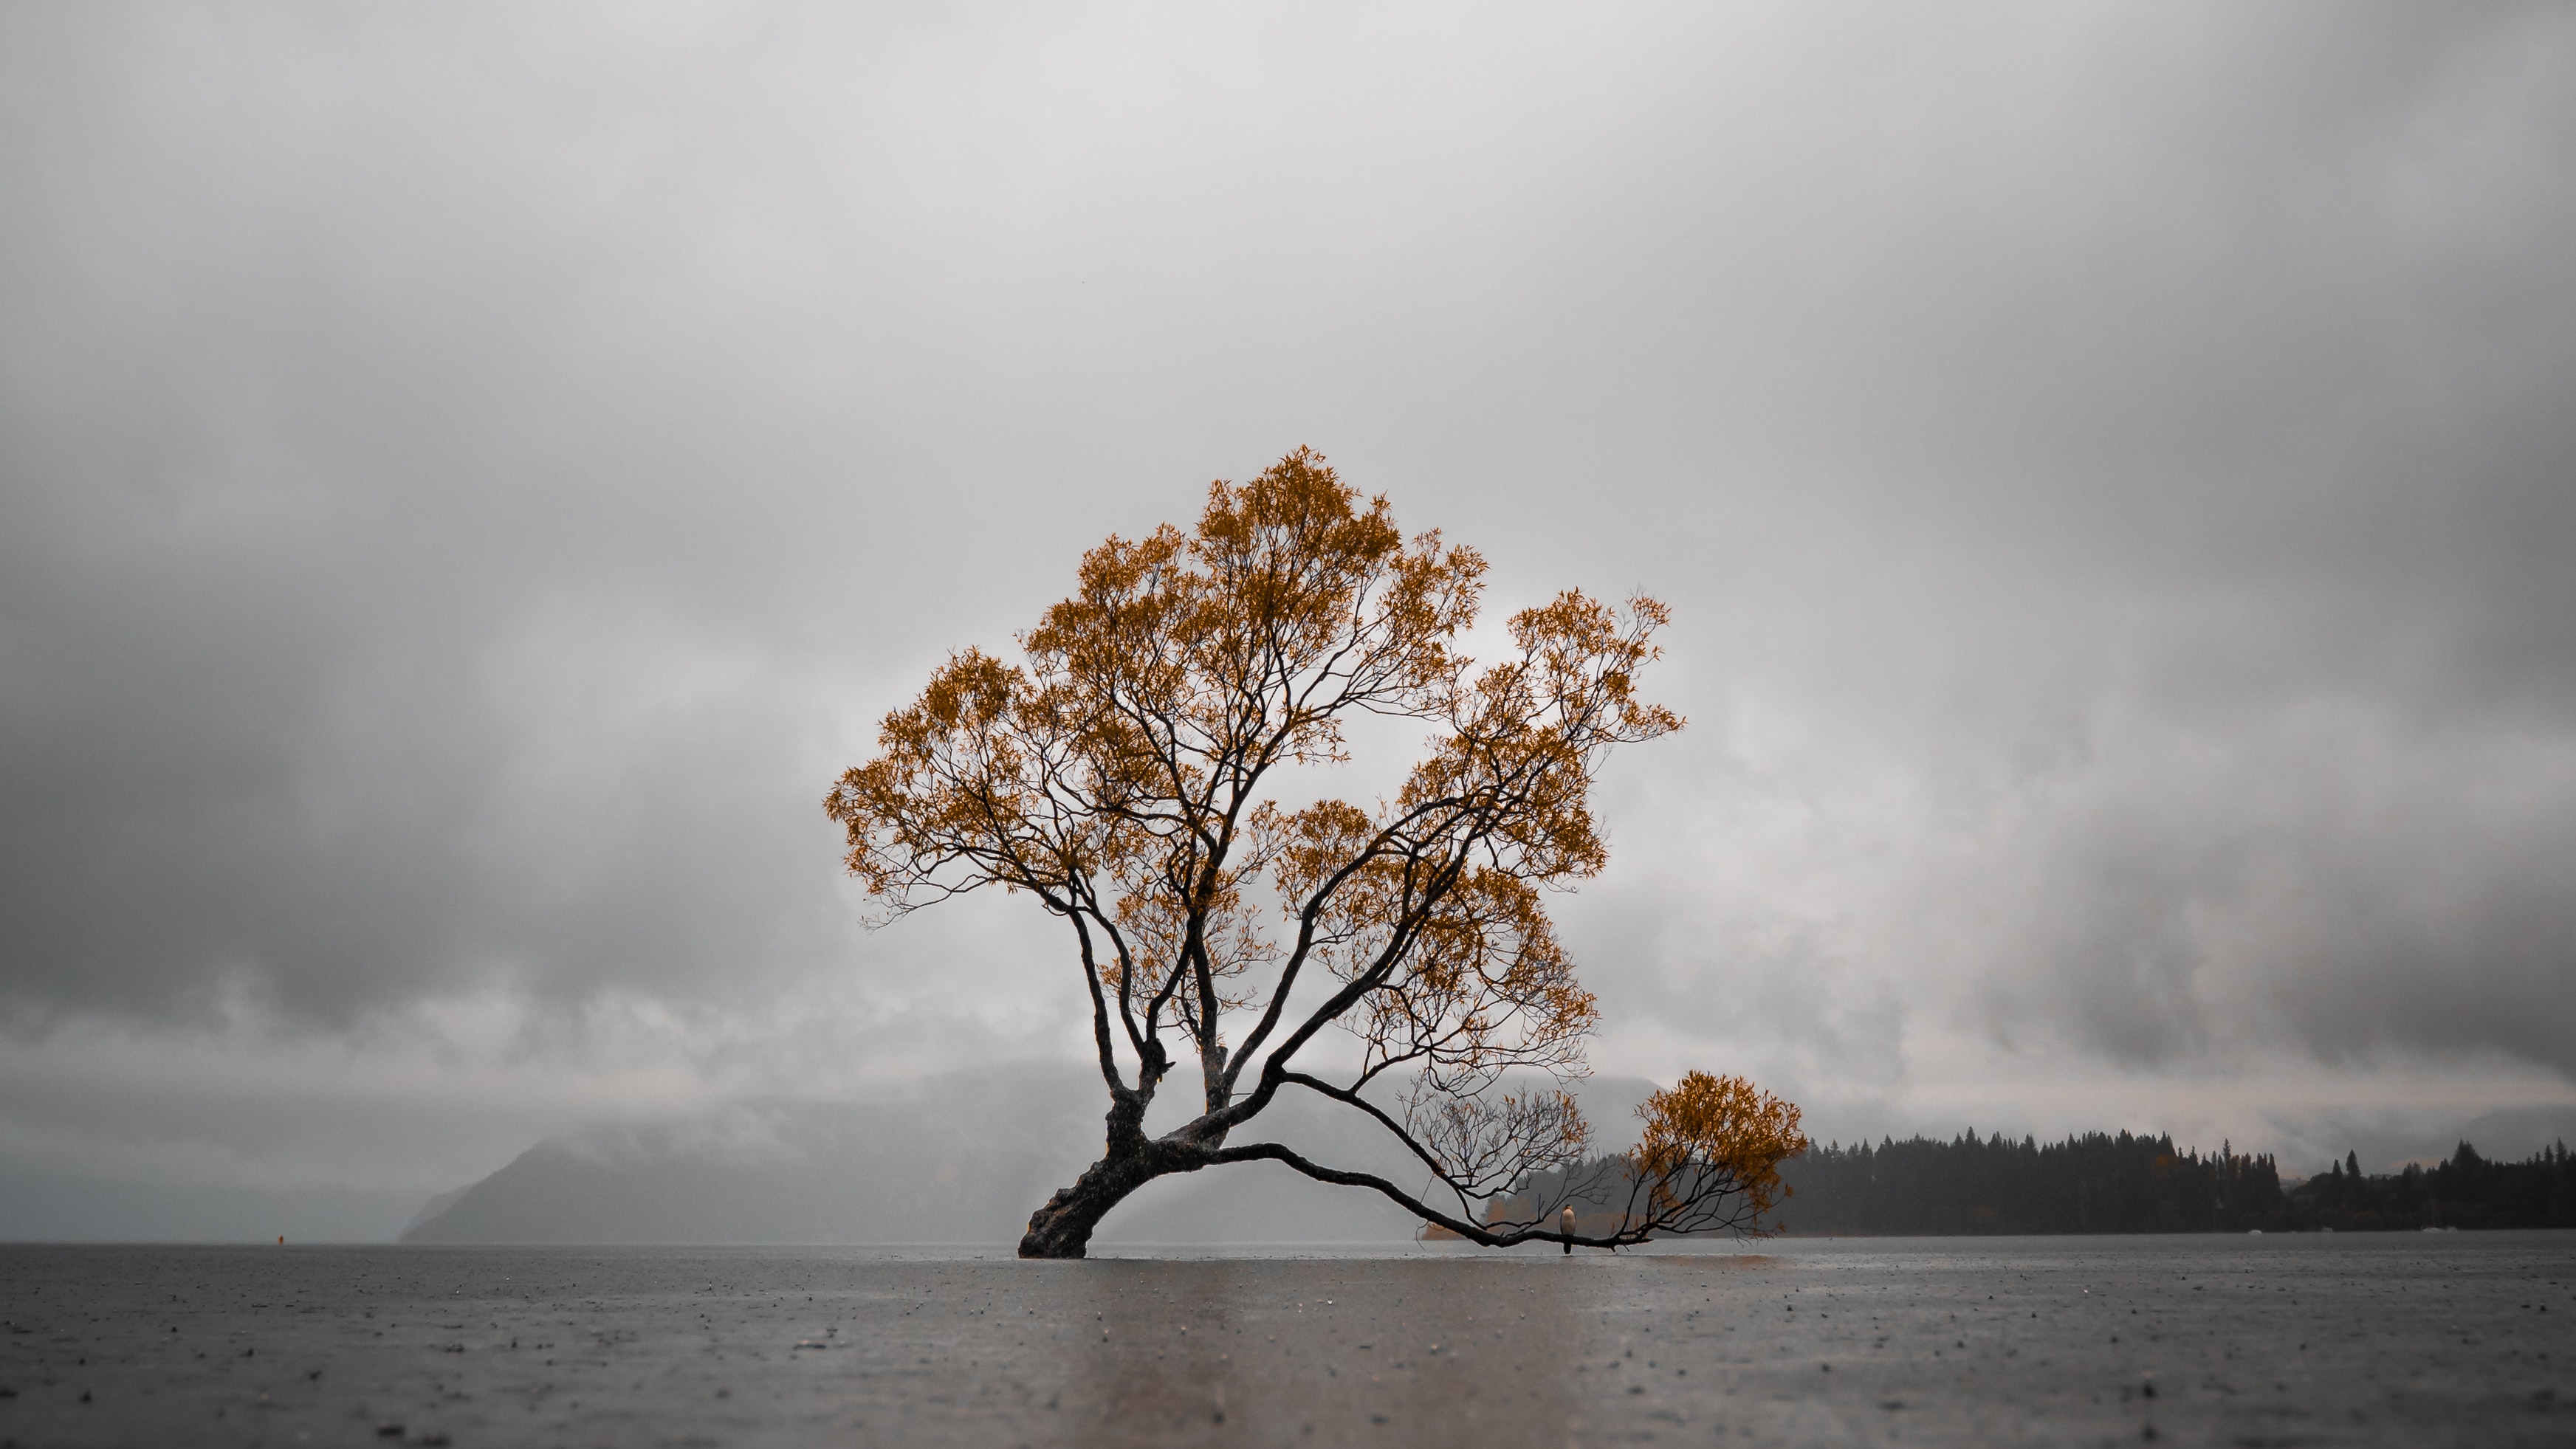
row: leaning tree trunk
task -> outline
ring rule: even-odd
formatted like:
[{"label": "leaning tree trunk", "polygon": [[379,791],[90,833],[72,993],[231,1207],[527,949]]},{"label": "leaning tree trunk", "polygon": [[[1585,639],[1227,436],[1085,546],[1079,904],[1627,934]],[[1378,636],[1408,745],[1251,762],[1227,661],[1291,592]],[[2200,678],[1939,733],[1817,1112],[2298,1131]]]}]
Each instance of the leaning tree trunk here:
[{"label": "leaning tree trunk", "polygon": [[1083,1258],[1095,1227],[1115,1206],[1148,1182],[1171,1173],[1196,1171],[1207,1165],[1207,1153],[1223,1142],[1222,1132],[1207,1141],[1151,1140],[1140,1130],[1146,1104],[1141,1093],[1117,1097],[1108,1116],[1108,1151],[1070,1186],[1059,1190],[1031,1217],[1017,1250],[1020,1258]]},{"label": "leaning tree trunk", "polygon": [[1060,1189],[1031,1218],[1017,1251],[1021,1258],[1085,1258],[1090,1237],[1104,1216],[1139,1187],[1171,1169],[1152,1164],[1150,1152],[1136,1151],[1102,1159],[1082,1174],[1072,1186]]}]

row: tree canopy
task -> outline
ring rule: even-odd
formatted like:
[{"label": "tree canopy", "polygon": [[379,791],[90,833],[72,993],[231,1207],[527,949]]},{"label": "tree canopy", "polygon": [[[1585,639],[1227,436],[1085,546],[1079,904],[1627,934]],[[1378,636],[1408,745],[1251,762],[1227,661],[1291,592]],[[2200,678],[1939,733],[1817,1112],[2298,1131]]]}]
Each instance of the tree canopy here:
[{"label": "tree canopy", "polygon": [[[917,699],[885,717],[875,758],[844,773],[824,804],[846,833],[848,865],[889,918],[986,886],[1026,895],[1068,927],[1109,1105],[1105,1156],[1033,1216],[1022,1254],[1078,1257],[1102,1214],[1155,1176],[1269,1159],[1318,1179],[1377,1190],[1422,1218],[1483,1243],[1549,1239],[1617,1247],[1659,1230],[1750,1225],[1772,1200],[1778,1159],[1803,1147],[1795,1109],[1739,1080],[1695,1074],[1648,1106],[1645,1143],[1622,1160],[1637,1201],[1609,1231],[1572,1235],[1541,1211],[1529,1221],[1493,1216],[1514,1190],[1587,1163],[1588,1129],[1570,1092],[1599,1013],[1550,923],[1544,897],[1598,874],[1607,862],[1590,789],[1609,751],[1676,731],[1683,720],[1636,690],[1668,611],[1643,595],[1612,608],[1573,590],[1511,616],[1501,657],[1479,667],[1460,648],[1478,615],[1486,563],[1473,549],[1399,532],[1385,497],[1363,498],[1302,447],[1250,481],[1212,483],[1196,527],[1107,540],[1082,558],[1076,590],[1019,637],[1016,663],[969,647],[941,665]],[[1364,1113],[1399,1139],[1426,1172],[1430,1193],[1309,1160],[1279,1143],[1230,1141],[1292,1087]],[[1374,803],[1276,798],[1282,785],[1350,758],[1345,726],[1364,717],[1415,722],[1426,742],[1399,789]],[[1196,1054],[1204,1099],[1190,1123],[1149,1140],[1142,1123],[1179,1050]],[[1331,1032],[1342,1050],[1309,1050]]]}]

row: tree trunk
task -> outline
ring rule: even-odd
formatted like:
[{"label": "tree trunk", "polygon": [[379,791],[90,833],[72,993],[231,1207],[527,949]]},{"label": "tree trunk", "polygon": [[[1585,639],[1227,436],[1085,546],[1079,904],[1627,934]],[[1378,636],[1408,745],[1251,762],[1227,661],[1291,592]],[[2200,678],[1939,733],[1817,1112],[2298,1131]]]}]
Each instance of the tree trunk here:
[{"label": "tree trunk", "polygon": [[1197,1139],[1147,1139],[1140,1131],[1148,1094],[1121,1092],[1114,1096],[1108,1119],[1107,1155],[1087,1169],[1072,1186],[1058,1190],[1033,1214],[1016,1252],[1020,1258],[1084,1258],[1092,1232],[1111,1209],[1149,1181],[1177,1172],[1194,1172],[1207,1165],[1207,1155],[1224,1141],[1222,1131]]},{"label": "tree trunk", "polygon": [[1089,1239],[1099,1222],[1117,1204],[1147,1182],[1173,1169],[1154,1163],[1155,1153],[1139,1151],[1099,1160],[1079,1177],[1074,1185],[1058,1190],[1031,1218],[1017,1251],[1020,1258],[1080,1259],[1086,1256]]}]

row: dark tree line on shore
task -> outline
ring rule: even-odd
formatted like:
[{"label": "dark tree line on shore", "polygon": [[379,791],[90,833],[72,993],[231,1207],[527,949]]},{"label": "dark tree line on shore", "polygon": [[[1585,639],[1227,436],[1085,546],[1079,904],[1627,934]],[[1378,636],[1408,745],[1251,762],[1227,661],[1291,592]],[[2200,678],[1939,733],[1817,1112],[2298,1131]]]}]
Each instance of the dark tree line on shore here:
[{"label": "dark tree line on shore", "polygon": [[2563,1140],[2521,1162],[2487,1161],[2464,1141],[2452,1158],[2427,1170],[2410,1164],[2402,1174],[2365,1176],[2352,1154],[2325,1174],[2308,1179],[2288,1196],[2301,1225],[2349,1231],[2432,1227],[2468,1228],[2576,1227],[2576,1158]]},{"label": "dark tree line on shore", "polygon": [[2576,1227],[2576,1160],[2562,1141],[2522,1162],[2489,1161],[2464,1142],[2450,1160],[2389,1175],[2364,1176],[2355,1156],[2285,1191],[2272,1157],[2178,1151],[2170,1136],[2089,1133],[2049,1145],[1970,1132],[1958,1138],[1819,1146],[1778,1169],[1792,1193],[1772,1221],[1791,1233],[1922,1235],[2205,1232]]}]

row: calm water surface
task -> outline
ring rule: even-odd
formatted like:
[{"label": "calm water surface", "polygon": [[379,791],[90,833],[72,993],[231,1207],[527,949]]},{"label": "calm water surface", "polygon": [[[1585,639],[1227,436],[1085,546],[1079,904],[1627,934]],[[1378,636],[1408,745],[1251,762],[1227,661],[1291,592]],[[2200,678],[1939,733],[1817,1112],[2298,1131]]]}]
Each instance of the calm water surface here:
[{"label": "calm water surface", "polygon": [[1392,1446],[1566,1444],[2576,1444],[2576,1233],[2236,1237],[1794,1240],[1607,1254],[1422,1247],[1114,1250],[1085,1263],[1020,1264],[999,1248],[0,1247],[7,1349],[0,1370],[0,1441],[15,1445],[1361,1444]]}]

